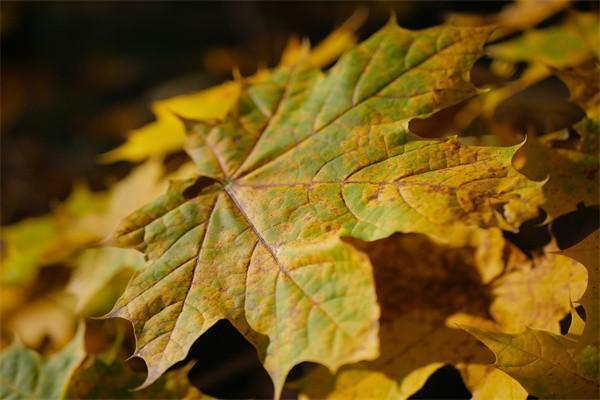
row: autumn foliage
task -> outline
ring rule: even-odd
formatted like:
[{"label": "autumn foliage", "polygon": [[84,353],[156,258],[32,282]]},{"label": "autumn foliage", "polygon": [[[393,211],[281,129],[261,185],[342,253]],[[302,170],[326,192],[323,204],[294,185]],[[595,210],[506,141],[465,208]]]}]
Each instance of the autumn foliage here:
[{"label": "autumn foliage", "polygon": [[[93,192],[79,182],[68,199],[47,215],[2,228],[3,253],[1,277],[3,351],[0,355],[0,397],[7,398],[205,398],[186,376],[192,363],[182,364],[194,343],[219,320],[228,320],[254,348],[272,380],[275,399],[286,386],[305,399],[405,399],[417,392],[434,372],[445,365],[454,365],[474,398],[526,399],[529,394],[541,398],[598,398],[600,388],[598,261],[598,222],[564,228],[574,240],[563,245],[560,220],[598,205],[599,52],[598,15],[569,10],[563,1],[531,4],[527,1],[514,3],[495,16],[453,15],[442,25],[416,31],[400,28],[394,19],[358,45],[355,34],[364,16],[358,13],[312,49],[306,41],[290,40],[278,66],[234,79],[212,88],[159,101],[151,106],[157,120],[130,133],[125,143],[99,157],[101,162],[141,162],[132,172],[105,192]],[[583,115],[571,125],[550,133],[497,119],[502,102],[551,77],[564,83]],[[42,268],[60,262],[70,266],[69,278],[39,290]],[[127,355],[128,327],[101,328],[87,317],[128,319],[135,335],[135,351]],[[495,77],[476,87],[474,66],[485,56],[486,73]],[[176,168],[165,168],[165,156],[183,150],[190,156]],[[148,373],[132,369],[125,359],[131,355],[143,359]],[[542,229],[548,237],[541,245],[527,246],[527,238]],[[538,23],[560,11],[566,15],[549,27],[535,28]],[[316,363],[291,380],[289,371],[303,362]],[[44,339],[52,344],[38,354]]]}]

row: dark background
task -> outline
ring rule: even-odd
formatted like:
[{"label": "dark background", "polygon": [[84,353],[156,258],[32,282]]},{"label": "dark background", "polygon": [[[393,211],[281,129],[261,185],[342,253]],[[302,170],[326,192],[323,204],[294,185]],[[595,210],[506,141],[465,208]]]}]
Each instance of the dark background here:
[{"label": "dark background", "polygon": [[[359,32],[362,39],[384,25],[393,9],[401,26],[415,29],[440,24],[448,12],[496,13],[507,2],[300,2],[13,2],[3,1],[1,7],[1,223],[7,224],[48,212],[53,204],[67,197],[74,179],[86,179],[95,190],[103,189],[108,181],[123,177],[133,166],[124,162],[103,166],[98,164],[97,156],[122,142],[128,130],[139,127],[153,119],[148,106],[151,101],[200,89],[230,78],[231,68],[238,65],[244,75],[253,73],[258,65],[274,66],[286,41],[293,34],[308,37],[315,44],[344,21],[359,7],[367,8],[370,16]],[[227,322],[220,322],[196,343],[189,356],[203,359],[191,372],[192,379],[204,392],[219,397],[270,397],[272,393],[269,378],[258,362],[255,352]],[[453,367],[445,367],[433,375],[415,398],[464,398],[470,395]],[[292,374],[300,374],[305,366],[299,366]]]},{"label": "dark background", "polygon": [[1,76],[2,204],[1,223],[5,224],[48,211],[53,201],[65,199],[74,178],[85,177],[95,189],[101,189],[109,177],[126,174],[126,165],[98,166],[97,155],[112,148],[124,140],[127,131],[149,122],[152,118],[149,108],[150,101],[202,88],[227,79],[233,66],[239,65],[243,73],[251,74],[259,64],[274,66],[286,41],[293,34],[309,37],[315,44],[344,21],[359,7],[368,8],[369,18],[360,31],[362,39],[380,28],[394,9],[401,25],[410,28],[421,28],[441,23],[447,11],[494,12],[502,8],[502,2],[367,2],[285,2],[13,2],[3,1],[1,8]]}]

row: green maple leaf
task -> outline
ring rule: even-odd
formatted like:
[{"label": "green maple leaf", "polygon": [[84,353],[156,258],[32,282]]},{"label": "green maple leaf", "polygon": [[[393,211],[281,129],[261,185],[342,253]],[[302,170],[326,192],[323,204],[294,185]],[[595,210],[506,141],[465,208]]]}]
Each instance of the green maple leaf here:
[{"label": "green maple leaf", "polygon": [[134,247],[144,252],[151,263],[133,279],[109,316],[131,319],[138,339],[135,353],[148,364],[147,386],[173,364],[185,357],[191,344],[217,321],[226,318],[254,344],[279,393],[289,370],[299,362],[308,360],[321,363],[333,370],[344,364],[378,357],[378,311],[370,262],[365,255],[339,239],[344,235],[371,241],[399,231],[425,233],[443,241],[473,225],[515,228],[522,220],[536,214],[541,184],[529,181],[510,166],[516,148],[488,148],[461,145],[456,139],[424,140],[408,132],[409,119],[427,116],[478,92],[469,81],[469,72],[491,31],[487,28],[436,27],[420,31],[404,30],[393,22],[346,54],[326,74],[302,62],[274,70],[262,79],[245,84],[234,107],[222,122],[186,121],[188,136],[187,151],[197,164],[199,177],[173,183],[165,195],[125,219],[114,238],[120,245]]},{"label": "green maple leaf", "polygon": [[77,334],[71,342],[59,352],[44,360],[34,351],[27,348],[17,341],[6,350],[0,354],[0,398],[17,400],[26,399],[63,399],[70,380],[75,370],[85,357],[84,344],[84,328],[80,327]]}]

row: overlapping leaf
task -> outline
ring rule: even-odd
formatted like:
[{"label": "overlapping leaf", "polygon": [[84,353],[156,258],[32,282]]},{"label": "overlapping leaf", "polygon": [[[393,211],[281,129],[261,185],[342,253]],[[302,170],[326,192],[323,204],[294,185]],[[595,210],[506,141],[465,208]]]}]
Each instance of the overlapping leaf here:
[{"label": "overlapping leaf", "polygon": [[[367,252],[374,265],[379,300],[382,306],[380,334],[382,354],[377,360],[345,366],[334,376],[323,368],[314,369],[300,384],[304,397],[319,399],[396,399],[407,398],[419,389],[433,372],[444,364],[453,364],[461,371],[466,383],[476,398],[488,398],[492,394],[505,398],[526,398],[526,393],[515,380],[485,365],[487,357],[480,347],[462,334],[456,324],[469,324],[492,330],[514,331],[526,325],[556,328],[572,303],[571,293],[577,296],[585,284],[585,272],[581,270],[572,271],[573,266],[566,257],[554,256],[538,261],[535,269],[524,257],[519,257],[521,265],[511,259],[502,275],[494,280],[492,288],[484,283],[478,273],[475,251],[463,248],[455,249],[435,245],[421,236],[396,236],[381,241],[360,245]],[[552,272],[558,272],[556,276],[575,277],[573,282],[555,277]],[[507,251],[518,252],[506,243]]]},{"label": "overlapping leaf", "polygon": [[200,177],[174,183],[166,194],[124,220],[116,240],[144,251],[152,264],[132,281],[110,315],[133,320],[138,340],[136,354],[146,360],[149,370],[147,385],[184,356],[194,340],[219,319],[228,318],[257,348],[278,392],[290,367],[303,360],[317,361],[334,369],[343,364],[377,356],[377,325],[378,313],[368,259],[338,239],[341,235],[374,241],[397,231],[427,233],[441,240],[469,225],[500,225],[510,230],[536,213],[540,184],[528,181],[509,165],[516,148],[465,147],[456,140],[424,141],[406,131],[409,119],[430,114],[476,93],[467,76],[491,29],[438,27],[416,32],[404,30],[392,23],[345,55],[326,75],[302,62],[273,71],[266,80],[246,85],[228,116],[218,124],[186,120],[189,133],[187,150],[196,163]]}]

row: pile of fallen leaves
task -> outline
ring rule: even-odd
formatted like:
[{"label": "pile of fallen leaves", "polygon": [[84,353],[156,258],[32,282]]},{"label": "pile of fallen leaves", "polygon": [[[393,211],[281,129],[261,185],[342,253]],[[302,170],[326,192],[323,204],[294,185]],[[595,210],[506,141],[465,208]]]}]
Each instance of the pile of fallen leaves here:
[{"label": "pile of fallen leaves", "polygon": [[[362,43],[355,45],[358,14],[312,50],[306,41],[290,40],[279,66],[205,90],[154,103],[155,122],[131,133],[126,143],[101,157],[102,162],[128,161],[140,164],[106,192],[91,192],[83,182],[50,214],[2,228],[3,255],[1,275],[2,351],[0,355],[0,398],[205,398],[188,380],[189,365],[170,368],[185,358],[192,344],[219,320],[227,319],[253,346],[272,379],[275,397],[279,397],[291,368],[305,361],[319,363],[289,384],[302,398],[403,399],[417,392],[435,371],[446,364],[456,367],[474,398],[526,399],[528,394],[544,398],[597,398],[599,394],[598,221],[571,227],[568,246],[557,240],[563,218],[598,205],[599,66],[598,15],[570,10],[565,1],[517,2],[494,16],[454,15],[443,25],[413,32],[399,27],[393,20]],[[556,111],[543,102],[527,106],[530,112],[518,121],[497,118],[503,104],[549,78],[562,81],[581,110],[575,120],[557,130],[546,131],[533,121]],[[128,327],[104,328],[90,316],[129,319],[135,334],[134,356],[144,360],[147,374],[128,365]],[[184,149],[191,160],[166,168],[165,158]],[[547,237],[535,246],[524,245],[533,233],[541,230]],[[559,12],[555,24],[535,29],[536,24]],[[487,78],[477,87],[470,80],[478,73]]]}]

